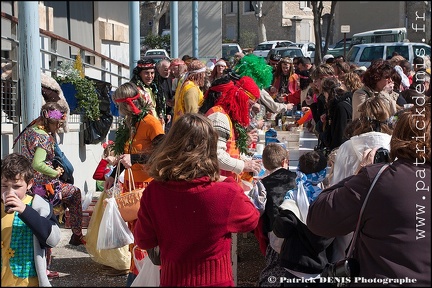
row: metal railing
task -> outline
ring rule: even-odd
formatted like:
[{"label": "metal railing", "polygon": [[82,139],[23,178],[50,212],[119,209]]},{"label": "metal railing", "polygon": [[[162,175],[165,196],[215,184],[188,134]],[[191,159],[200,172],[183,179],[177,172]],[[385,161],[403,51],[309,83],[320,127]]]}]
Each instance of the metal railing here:
[{"label": "metal railing", "polygon": [[[129,81],[129,66],[119,62],[111,58],[79,44],[62,37],[51,32],[40,28],[39,30],[41,47],[40,51],[41,59],[41,72],[47,74],[52,77],[60,76],[59,66],[62,61],[75,61],[68,55],[62,55],[57,52],[57,48],[60,43],[68,47],[67,51],[79,51],[83,64],[85,75],[95,79],[111,83],[113,89],[124,83]],[[7,125],[13,125],[13,129],[2,129],[2,134],[7,133],[12,133],[17,130],[16,124],[19,127],[21,121],[20,108],[20,97],[18,81],[19,77],[18,73],[19,61],[18,53],[19,43],[17,35],[18,27],[18,18],[5,13],[1,12],[2,19],[6,19],[10,24],[11,37],[1,35],[2,43],[10,44],[10,51],[2,54],[1,105],[1,123],[3,128]],[[69,118],[69,123],[81,123],[81,115],[75,114]],[[3,77],[4,65],[8,65],[9,72],[7,77]],[[91,59],[93,63],[86,63],[86,59]]]}]

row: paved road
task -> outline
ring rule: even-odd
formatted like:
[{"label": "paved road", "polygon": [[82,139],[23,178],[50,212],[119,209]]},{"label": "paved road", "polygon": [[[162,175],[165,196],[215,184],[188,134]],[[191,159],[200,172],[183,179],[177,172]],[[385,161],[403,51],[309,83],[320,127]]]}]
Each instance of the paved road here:
[{"label": "paved road", "polygon": [[[62,235],[61,242],[52,251],[53,257],[51,269],[60,272],[60,277],[51,281],[52,287],[125,287],[127,276],[107,276],[102,273],[102,265],[97,263],[92,260],[83,245],[77,247],[68,244],[69,240],[72,234],[71,230],[62,228],[61,231]],[[83,229],[83,235],[87,233],[86,229]]]},{"label": "paved road", "polygon": [[[71,229],[66,229],[61,225],[62,240],[53,250],[53,257],[51,269],[60,272],[60,277],[51,281],[53,287],[125,287],[127,276],[107,276],[103,274],[102,265],[95,262],[91,259],[84,246],[73,246],[68,244],[70,238],[72,234]],[[249,286],[256,281],[263,264],[263,258],[259,253],[258,247],[255,241],[247,241],[241,237],[239,244],[239,254],[242,255],[238,268],[238,286]],[[301,135],[299,149],[290,149],[290,170],[294,172],[298,162],[298,157],[306,151],[311,151],[317,142],[316,136],[311,133],[305,131]],[[250,235],[248,240],[254,240],[254,236]],[[83,229],[83,234],[87,234],[87,230]],[[249,271],[253,273],[245,273]]]}]

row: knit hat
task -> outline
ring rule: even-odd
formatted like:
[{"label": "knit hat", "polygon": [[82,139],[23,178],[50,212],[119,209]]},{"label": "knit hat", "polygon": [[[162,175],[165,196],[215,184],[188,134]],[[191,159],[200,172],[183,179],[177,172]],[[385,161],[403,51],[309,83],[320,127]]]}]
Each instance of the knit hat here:
[{"label": "knit hat", "polygon": [[264,58],[257,56],[253,54],[248,54],[239,60],[239,61],[234,68],[234,72],[241,76],[248,76],[252,78],[255,82],[259,89],[268,88],[271,84],[273,77],[273,67],[267,64]]}]

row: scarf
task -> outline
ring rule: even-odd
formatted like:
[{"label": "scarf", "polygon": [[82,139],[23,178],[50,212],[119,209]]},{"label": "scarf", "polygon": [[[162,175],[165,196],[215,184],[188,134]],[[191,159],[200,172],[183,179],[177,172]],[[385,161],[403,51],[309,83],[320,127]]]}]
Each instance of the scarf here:
[{"label": "scarf", "polygon": [[305,174],[297,169],[297,175],[296,180],[297,188],[289,190],[285,195],[284,199],[293,199],[296,203],[299,209],[300,213],[300,220],[304,223],[306,223],[306,220],[310,203],[314,201],[321,192],[323,190],[317,186],[319,184],[325,179],[326,175],[326,168],[318,172],[307,174]]}]

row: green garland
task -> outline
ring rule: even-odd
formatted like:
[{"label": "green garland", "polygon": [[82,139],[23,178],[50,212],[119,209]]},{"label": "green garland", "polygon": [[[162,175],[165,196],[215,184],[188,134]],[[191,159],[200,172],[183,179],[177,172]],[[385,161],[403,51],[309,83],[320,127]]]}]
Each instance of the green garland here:
[{"label": "green garland", "polygon": [[248,137],[246,129],[238,123],[236,122],[235,121],[234,126],[235,130],[237,135],[236,145],[240,152],[247,155],[249,152],[248,153],[247,141]]}]

